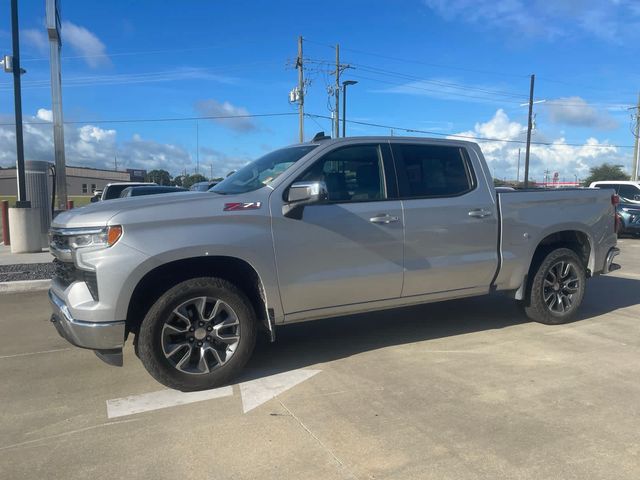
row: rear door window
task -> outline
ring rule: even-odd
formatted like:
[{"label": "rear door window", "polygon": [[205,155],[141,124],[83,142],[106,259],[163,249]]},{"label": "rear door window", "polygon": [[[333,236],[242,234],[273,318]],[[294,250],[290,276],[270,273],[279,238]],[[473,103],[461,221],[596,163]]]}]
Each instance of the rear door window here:
[{"label": "rear door window", "polygon": [[618,192],[619,196],[624,198],[627,199],[634,200],[635,195],[640,195],[640,189],[639,189],[632,185],[631,185],[624,184],[619,186]]},{"label": "rear door window", "polygon": [[393,155],[396,160],[399,188],[401,198],[422,198],[458,196],[473,190],[476,182],[466,152],[463,148],[451,146],[408,144],[399,143],[392,146]]}]

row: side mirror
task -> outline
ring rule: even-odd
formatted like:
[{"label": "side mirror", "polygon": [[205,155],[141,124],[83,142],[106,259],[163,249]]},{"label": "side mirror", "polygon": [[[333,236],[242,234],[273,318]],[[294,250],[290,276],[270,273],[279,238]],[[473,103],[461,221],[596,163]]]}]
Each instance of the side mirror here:
[{"label": "side mirror", "polygon": [[327,188],[324,182],[320,181],[316,181],[312,182],[294,182],[289,188],[287,199],[289,203],[294,203],[299,205],[302,203],[306,204],[316,203],[327,199],[328,195],[327,192]]},{"label": "side mirror", "polygon": [[288,217],[299,219],[302,217],[302,213],[304,206],[322,202],[328,198],[328,193],[326,185],[323,181],[313,181],[311,182],[294,182],[289,188],[287,195],[287,200],[288,204],[284,205],[283,210],[283,214]]}]

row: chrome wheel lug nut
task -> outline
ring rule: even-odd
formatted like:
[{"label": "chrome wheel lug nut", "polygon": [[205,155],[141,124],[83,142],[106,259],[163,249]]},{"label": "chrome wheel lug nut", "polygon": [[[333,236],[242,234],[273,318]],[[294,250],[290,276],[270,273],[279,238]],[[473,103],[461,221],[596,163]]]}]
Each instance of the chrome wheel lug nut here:
[{"label": "chrome wheel lug nut", "polygon": [[203,322],[199,322],[199,326],[201,327],[205,325],[204,324]]},{"label": "chrome wheel lug nut", "polygon": [[206,339],[209,343],[211,341],[211,337],[209,336],[207,336]]},{"label": "chrome wheel lug nut", "polygon": [[193,337],[189,337],[189,342],[193,342],[194,340],[194,338]]},{"label": "chrome wheel lug nut", "polygon": [[200,346],[198,347],[202,346],[202,342],[200,340],[198,343],[197,341],[197,346]]},{"label": "chrome wheel lug nut", "polygon": [[207,329],[207,331],[211,332],[213,328],[211,327],[213,326],[208,326]]},{"label": "chrome wheel lug nut", "polygon": [[194,332],[195,329],[192,327],[190,328],[189,329],[190,332]]}]

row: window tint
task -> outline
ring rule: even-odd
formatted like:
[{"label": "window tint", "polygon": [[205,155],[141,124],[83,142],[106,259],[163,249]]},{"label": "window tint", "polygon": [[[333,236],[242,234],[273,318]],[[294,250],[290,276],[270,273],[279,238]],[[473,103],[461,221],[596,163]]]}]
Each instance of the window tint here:
[{"label": "window tint", "polygon": [[628,185],[624,184],[619,186],[618,194],[622,197],[624,198],[633,200],[636,195],[640,195],[640,189],[637,188],[632,185]]},{"label": "window tint", "polygon": [[474,188],[474,180],[463,148],[432,145],[421,145],[395,144],[393,148],[394,156],[398,161],[398,174],[400,186],[400,196],[404,198],[411,197],[428,197],[451,196],[462,194]]},{"label": "window tint", "polygon": [[299,180],[304,181],[324,181],[327,187],[329,201],[340,202],[381,200],[386,198],[383,171],[380,150],[377,145],[359,145],[337,149],[320,158]]}]

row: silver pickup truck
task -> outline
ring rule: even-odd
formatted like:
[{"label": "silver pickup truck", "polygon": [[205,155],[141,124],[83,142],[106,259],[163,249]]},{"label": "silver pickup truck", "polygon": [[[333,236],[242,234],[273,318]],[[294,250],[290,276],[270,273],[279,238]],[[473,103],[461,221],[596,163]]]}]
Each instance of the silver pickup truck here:
[{"label": "silver pickup truck", "polygon": [[501,290],[519,302],[530,319],[548,324],[560,324],[573,318],[584,296],[586,279],[620,267],[612,262],[619,251],[616,247],[614,191],[587,189],[497,192],[478,144],[460,141],[390,137],[371,137],[332,139],[318,135],[313,141],[273,151],[244,167],[208,191],[105,201],[57,215],[50,232],[50,245],[58,269],[49,292],[55,328],[72,344],[93,350],[109,364],[122,365],[122,348],[128,336],[134,334],[135,351],[151,375],[167,386],[185,391],[213,388],[231,380],[250,358],[259,329],[274,339],[276,325],[485,294]]}]

